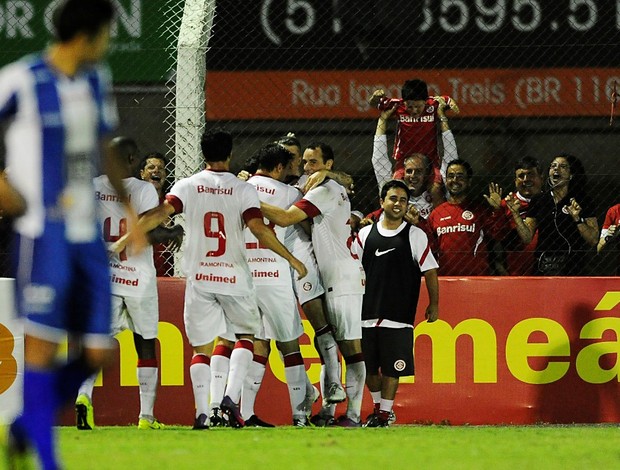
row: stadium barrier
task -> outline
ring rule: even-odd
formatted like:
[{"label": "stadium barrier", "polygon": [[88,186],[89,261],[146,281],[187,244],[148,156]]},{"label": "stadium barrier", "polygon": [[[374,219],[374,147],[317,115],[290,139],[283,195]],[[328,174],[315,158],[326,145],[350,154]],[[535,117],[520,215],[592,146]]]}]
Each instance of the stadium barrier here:
[{"label": "stadium barrier", "polygon": [[0,425],[8,422],[21,410],[22,402],[23,368],[23,334],[21,326],[16,319],[14,307],[14,280],[9,278],[0,278]]},{"label": "stadium barrier", "polygon": [[[619,376],[620,331],[618,278],[479,278],[441,278],[440,320],[433,324],[423,322],[427,299],[424,294],[420,299],[415,332],[416,376],[402,379],[395,408],[399,423],[506,424],[620,422],[620,393]],[[193,398],[188,370],[191,349],[184,337],[182,316],[184,279],[163,278],[159,280],[160,312],[159,352],[161,371],[156,414],[162,422],[190,425],[193,420]],[[135,368],[136,356],[130,333],[126,332],[117,337],[120,346],[115,364],[100,376],[94,395],[97,424],[102,425],[124,425],[136,422],[139,408]],[[282,424],[290,423],[290,411],[282,364],[277,353],[272,351],[267,374],[256,403],[257,414],[267,421]],[[312,344],[313,334],[309,324],[304,320],[305,334],[302,338],[302,352],[311,381],[318,382],[320,362]],[[363,408],[364,415],[372,411],[371,397],[366,393]],[[70,409],[62,417],[62,424],[72,424],[73,416]],[[12,387],[0,394],[2,405]],[[2,295],[1,300],[4,305],[8,296]],[[344,412],[344,405],[339,405],[338,412]]]}]

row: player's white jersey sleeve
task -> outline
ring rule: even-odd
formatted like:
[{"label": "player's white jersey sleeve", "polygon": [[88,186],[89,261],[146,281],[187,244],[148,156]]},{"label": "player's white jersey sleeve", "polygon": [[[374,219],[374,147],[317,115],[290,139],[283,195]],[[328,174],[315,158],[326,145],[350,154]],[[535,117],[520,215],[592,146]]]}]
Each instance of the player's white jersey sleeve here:
[{"label": "player's white jersey sleeve", "polygon": [[352,256],[350,249],[350,238],[351,234],[349,222],[350,214],[350,203],[344,187],[332,180],[328,180],[318,187],[311,190],[295,205],[301,208],[312,220],[312,242],[324,287],[328,295],[339,295],[363,293],[365,281],[364,272],[360,261]]},{"label": "player's white jersey sleeve", "polygon": [[[286,260],[269,249],[262,246],[259,241],[248,228],[245,228],[245,235],[248,263],[252,272],[253,280],[256,285],[282,285],[291,286],[292,282],[289,264]],[[298,197],[299,190],[266,176],[256,175],[249,179],[248,183],[256,188],[260,201],[278,207],[286,209],[292,205]],[[284,243],[295,227],[280,227],[266,219],[263,220],[273,231],[280,242]]]},{"label": "player's white jersey sleeve", "polygon": [[366,240],[370,232],[372,225],[368,225],[359,230],[359,231],[353,240],[351,246],[351,252],[361,260],[363,256],[365,245]]},{"label": "player's white jersey sleeve", "polygon": [[186,246],[183,261],[183,268],[187,277],[193,279],[198,289],[208,292],[242,296],[249,295],[254,288],[246,258],[244,229],[246,221],[256,217],[262,217],[258,195],[254,187],[229,173],[204,170],[197,174],[176,183],[166,198],[175,208],[177,213],[182,212],[186,214]]},{"label": "player's white jersey sleeve", "polygon": [[[121,296],[144,297],[152,296],[156,291],[156,272],[153,261],[152,247],[148,246],[138,254],[132,253],[132,248],[129,246],[120,253],[110,255],[109,262],[111,273],[111,282],[113,294]],[[109,246],[127,231],[127,222],[125,209],[117,194],[109,181],[108,177],[104,175],[94,179],[95,193],[98,204],[98,211],[103,233],[104,242]],[[140,214],[158,206],[158,195],[152,184],[132,177],[123,180],[123,184],[133,208]]]},{"label": "player's white jersey sleeve", "polygon": [[413,258],[418,264],[421,271],[424,272],[433,269],[437,269],[439,266],[430,248],[430,244],[427,236],[425,232],[417,227],[411,225],[409,235],[410,244]]}]

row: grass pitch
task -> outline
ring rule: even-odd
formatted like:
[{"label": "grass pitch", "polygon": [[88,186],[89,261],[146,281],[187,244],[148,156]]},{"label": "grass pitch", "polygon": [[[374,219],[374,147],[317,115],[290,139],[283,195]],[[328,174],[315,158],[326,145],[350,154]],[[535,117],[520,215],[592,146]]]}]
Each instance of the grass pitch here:
[{"label": "grass pitch", "polygon": [[92,431],[81,431],[68,427],[59,428],[61,454],[67,469],[134,469],[147,468],[170,469],[291,469],[356,469],[399,470],[403,468],[430,469],[608,469],[620,468],[620,427],[611,425],[589,426],[569,426],[398,426],[376,429],[306,428],[279,427],[274,429],[247,428],[239,430],[219,428],[193,432],[189,427],[171,427],[156,431],[141,431],[134,427],[99,427]]}]

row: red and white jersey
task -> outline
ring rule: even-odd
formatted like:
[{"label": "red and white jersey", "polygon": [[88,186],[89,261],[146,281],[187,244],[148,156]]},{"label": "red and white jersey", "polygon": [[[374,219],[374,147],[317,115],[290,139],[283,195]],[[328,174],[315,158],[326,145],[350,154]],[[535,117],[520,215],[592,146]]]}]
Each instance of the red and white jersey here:
[{"label": "red and white jersey", "polygon": [[[132,247],[126,247],[122,252],[110,255],[109,261],[111,276],[112,294],[120,296],[143,297],[152,296],[156,289],[156,273],[153,261],[153,254],[152,247],[148,246],[138,254],[132,254]],[[106,175],[94,178],[95,193],[98,204],[98,214],[103,230],[103,236],[105,243],[109,246],[127,232],[127,222],[125,209]],[[139,215],[159,205],[157,192],[151,183],[132,177],[123,179],[123,185],[133,208]]]},{"label": "red and white jersey", "polygon": [[312,242],[322,281],[327,295],[359,294],[364,292],[365,277],[361,263],[350,251],[350,239],[351,235],[349,220],[351,211],[349,198],[344,187],[332,180],[327,179],[324,183],[311,190],[299,201],[295,205],[306,213],[309,219],[312,219]]},{"label": "red and white jersey", "polygon": [[244,226],[246,222],[254,218],[262,218],[257,191],[253,186],[239,179],[229,172],[205,170],[190,177],[177,181],[166,196],[166,200],[175,208],[175,213],[186,213],[186,246],[183,258],[183,269],[186,277],[193,280],[193,284],[196,288],[205,292],[241,296],[249,295],[253,289],[252,279],[246,258]]},{"label": "red and white jersey", "polygon": [[[257,238],[246,227],[245,232],[245,238],[247,253],[247,258],[253,277],[254,285],[292,285],[292,279],[289,265],[286,260],[269,249],[261,246]],[[301,197],[297,189],[267,176],[261,175],[254,175],[247,182],[256,188],[260,201],[280,208],[287,209]],[[265,223],[273,230],[278,240],[284,244],[288,233],[293,232],[294,227],[280,227],[265,219]]]},{"label": "red and white jersey", "polygon": [[440,275],[461,276],[488,275],[489,271],[488,255],[485,235],[485,231],[492,227],[494,222],[491,218],[492,212],[487,208],[478,204],[467,201],[460,204],[446,202],[435,208],[427,219],[428,225],[436,244]]},{"label": "red and white jersey", "polygon": [[[405,102],[401,100],[396,104],[396,108],[394,114],[398,122],[394,145],[393,158],[396,160],[402,160],[406,157],[414,153],[421,153],[427,156],[435,168],[439,168],[439,157],[437,145],[438,138],[437,117],[437,101],[430,97],[427,100],[424,112],[419,117],[412,117],[406,108]],[[388,101],[381,101],[379,104],[379,109],[389,106]],[[451,102],[450,96],[443,96],[449,106]]]},{"label": "red and white jersey", "polygon": [[608,230],[611,225],[620,226],[620,204],[617,204],[608,209],[602,228],[600,238],[605,238],[608,234]]}]

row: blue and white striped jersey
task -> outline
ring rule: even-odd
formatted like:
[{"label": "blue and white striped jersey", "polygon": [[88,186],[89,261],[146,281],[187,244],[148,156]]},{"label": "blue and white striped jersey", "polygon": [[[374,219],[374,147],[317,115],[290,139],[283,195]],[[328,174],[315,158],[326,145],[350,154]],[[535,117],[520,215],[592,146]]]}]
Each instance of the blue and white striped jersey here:
[{"label": "blue and white striped jersey", "polygon": [[36,238],[42,235],[47,223],[64,223],[67,241],[72,242],[90,242],[98,236],[93,177],[98,175],[101,138],[116,128],[118,121],[116,106],[111,90],[111,76],[105,67],[98,66],[81,71],[74,77],[67,77],[50,66],[41,55],[33,55],[11,64],[0,70],[0,121],[9,123],[5,133],[6,161],[10,183],[25,197],[28,206],[26,214],[15,221],[15,229],[20,235]]}]

